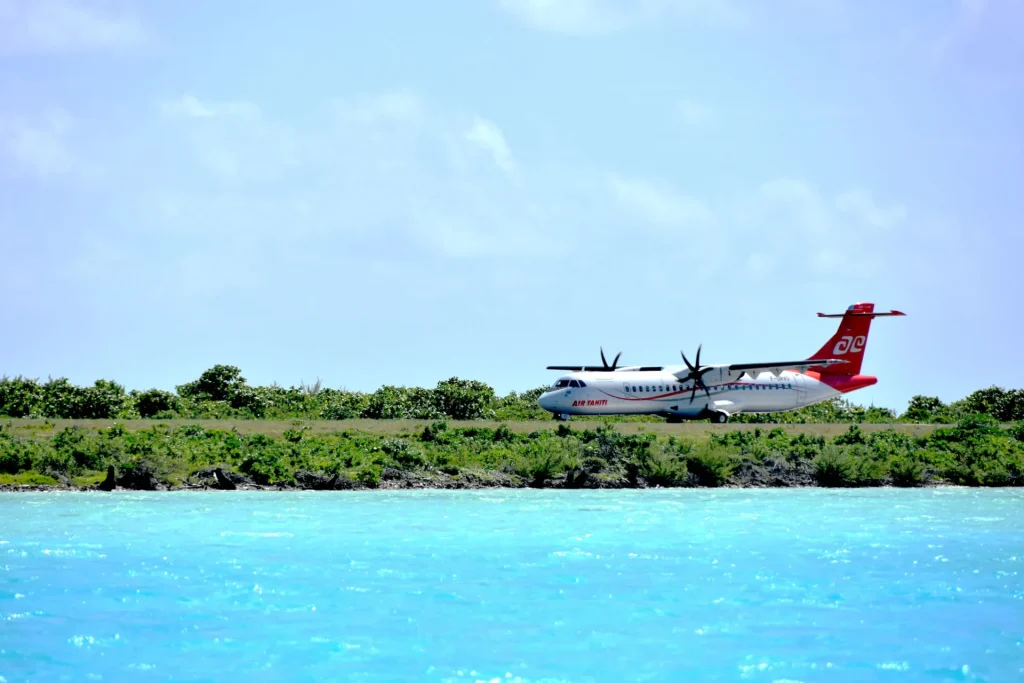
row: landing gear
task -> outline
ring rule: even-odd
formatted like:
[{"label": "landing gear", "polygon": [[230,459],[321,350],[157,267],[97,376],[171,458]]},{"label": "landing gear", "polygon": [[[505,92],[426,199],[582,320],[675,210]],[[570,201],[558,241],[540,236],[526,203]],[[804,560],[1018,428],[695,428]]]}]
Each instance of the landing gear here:
[{"label": "landing gear", "polygon": [[723,411],[716,411],[711,415],[710,419],[712,423],[721,424],[727,423],[728,419],[728,414]]},{"label": "landing gear", "polygon": [[568,414],[560,413],[554,413],[554,419],[563,422],[568,421],[570,416]]}]

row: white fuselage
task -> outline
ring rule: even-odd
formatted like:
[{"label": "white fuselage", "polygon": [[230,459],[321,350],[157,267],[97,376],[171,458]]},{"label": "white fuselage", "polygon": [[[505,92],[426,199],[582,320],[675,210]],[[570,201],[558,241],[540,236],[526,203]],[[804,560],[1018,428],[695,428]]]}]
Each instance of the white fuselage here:
[{"label": "white fuselage", "polygon": [[704,417],[710,412],[723,411],[728,414],[788,411],[839,396],[840,392],[810,376],[798,372],[786,371],[776,376],[764,371],[753,378],[748,374],[730,380],[726,368],[718,367],[703,376],[710,398],[700,386],[692,395],[693,381],[680,382],[669,367],[659,371],[636,371],[625,369],[612,372],[573,372],[562,376],[539,399],[540,407],[557,414],[572,415],[651,414],[688,419]]}]

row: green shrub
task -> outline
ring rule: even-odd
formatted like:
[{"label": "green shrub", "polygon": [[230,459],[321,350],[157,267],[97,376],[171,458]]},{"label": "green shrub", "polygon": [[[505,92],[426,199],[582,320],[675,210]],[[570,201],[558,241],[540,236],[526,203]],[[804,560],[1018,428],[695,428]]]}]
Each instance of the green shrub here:
[{"label": "green shrub", "polygon": [[921,486],[924,482],[923,474],[924,470],[924,465],[910,457],[904,456],[896,456],[890,461],[889,470],[890,477],[894,486],[901,487],[914,487]]},{"label": "green shrub", "polygon": [[825,448],[813,461],[814,475],[819,485],[826,487],[848,487],[856,484],[856,465],[849,455],[832,446]]},{"label": "green shrub", "polygon": [[687,484],[689,474],[686,462],[678,456],[658,454],[647,460],[641,473],[649,484],[653,486],[678,486]]},{"label": "green shrub", "polygon": [[367,465],[356,470],[356,480],[368,487],[373,488],[379,487],[382,474],[382,468],[378,465]]},{"label": "green shrub", "polygon": [[0,431],[0,474],[15,474],[32,468],[33,464],[31,446],[27,441],[16,438],[4,431]]},{"label": "green shrub", "polygon": [[727,481],[733,470],[733,461],[727,449],[721,446],[707,444],[696,448],[682,458],[685,468],[695,478],[697,485],[707,487],[720,487]]},{"label": "green shrub", "polygon": [[859,425],[854,424],[849,427],[847,432],[838,436],[833,439],[833,443],[837,445],[858,445],[868,443]]}]

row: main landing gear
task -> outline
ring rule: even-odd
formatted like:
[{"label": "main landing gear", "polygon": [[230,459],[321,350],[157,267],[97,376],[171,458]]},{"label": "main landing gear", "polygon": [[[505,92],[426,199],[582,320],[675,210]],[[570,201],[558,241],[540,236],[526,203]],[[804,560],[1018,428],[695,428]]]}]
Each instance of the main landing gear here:
[{"label": "main landing gear", "polygon": [[724,424],[728,422],[728,414],[723,411],[716,411],[711,415],[710,420],[712,423],[719,424]]}]

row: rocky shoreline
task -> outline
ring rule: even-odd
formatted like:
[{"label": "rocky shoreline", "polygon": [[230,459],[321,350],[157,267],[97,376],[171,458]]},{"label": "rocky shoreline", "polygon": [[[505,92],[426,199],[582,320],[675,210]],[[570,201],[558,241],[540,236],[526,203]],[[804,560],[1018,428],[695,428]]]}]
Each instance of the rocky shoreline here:
[{"label": "rocky shoreline", "polygon": [[[0,492],[86,491],[107,492],[116,490],[139,491],[298,491],[457,490],[510,489],[514,488],[595,490],[603,489],[704,488],[828,488],[816,479],[810,463],[790,463],[780,461],[769,464],[741,463],[722,484],[704,480],[699,474],[690,473],[683,481],[659,481],[646,478],[628,470],[618,474],[589,472],[580,468],[568,471],[560,477],[531,480],[512,473],[493,470],[467,470],[453,476],[440,471],[404,471],[393,468],[385,468],[376,486],[338,474],[331,476],[312,472],[300,471],[294,473],[295,482],[260,484],[242,474],[217,468],[206,469],[191,475],[183,484],[175,485],[160,481],[150,473],[130,471],[119,474],[109,467],[105,481],[95,486],[76,486],[64,477],[54,486],[34,484],[0,484]],[[894,487],[893,482],[889,478],[863,483],[861,488]],[[931,487],[945,485],[926,475],[920,486]]]}]

